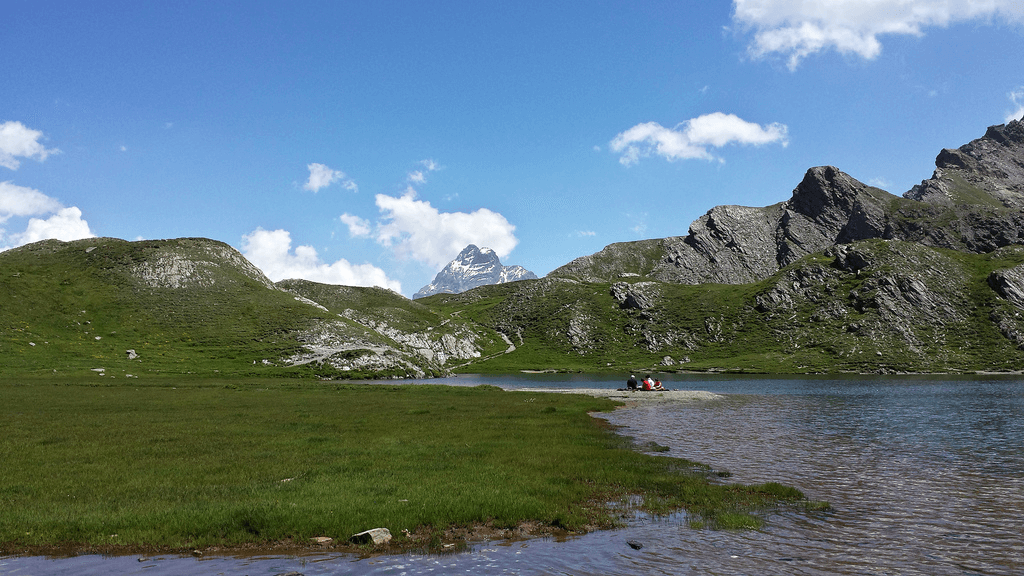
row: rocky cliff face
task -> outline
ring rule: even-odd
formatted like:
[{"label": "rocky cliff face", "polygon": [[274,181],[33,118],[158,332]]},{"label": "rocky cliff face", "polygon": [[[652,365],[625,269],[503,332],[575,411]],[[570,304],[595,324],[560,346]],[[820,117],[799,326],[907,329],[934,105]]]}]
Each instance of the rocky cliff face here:
[{"label": "rocky cliff face", "polygon": [[457,294],[481,286],[538,278],[535,274],[518,265],[503,266],[494,251],[488,248],[479,248],[474,245],[469,245],[459,253],[457,257],[435,276],[433,282],[420,289],[412,298],[417,299],[440,293]]},{"label": "rocky cliff face", "polygon": [[[990,127],[985,136],[956,150],[944,150],[938,155],[935,174],[901,198],[867,185],[831,166],[811,168],[786,202],[766,207],[717,206],[691,224],[687,236],[610,246],[599,254],[582,258],[552,272],[551,276],[575,278],[586,281],[613,281],[624,274],[635,273],[661,281],[684,284],[746,284],[766,278],[803,257],[839,245],[866,239],[906,240],[930,246],[983,254],[998,248],[1024,242],[1024,121],[1014,121],[1007,125]],[[613,253],[631,253],[635,256],[617,263]],[[641,267],[636,262],[637,255],[645,255]],[[653,252],[651,242],[658,242]]]},{"label": "rocky cliff face", "polygon": [[1008,124],[990,127],[984,136],[956,149],[943,149],[936,158],[936,170],[930,178],[903,195],[908,198],[942,206],[971,205],[985,205],[1019,209],[1024,208],[1024,121],[1013,121]]}]

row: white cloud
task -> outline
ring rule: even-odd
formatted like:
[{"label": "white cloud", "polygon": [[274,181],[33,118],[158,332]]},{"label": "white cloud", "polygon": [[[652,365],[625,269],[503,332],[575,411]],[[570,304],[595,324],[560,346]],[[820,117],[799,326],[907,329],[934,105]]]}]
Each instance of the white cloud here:
[{"label": "white cloud", "polygon": [[382,215],[383,222],[377,227],[375,238],[382,245],[392,247],[398,256],[422,262],[439,269],[445,265],[469,244],[491,248],[501,258],[506,257],[518,243],[514,233],[515,227],[500,214],[484,208],[471,212],[442,213],[425,201],[417,200],[415,190],[409,188],[405,194],[398,198],[380,194],[376,195],[376,203]]},{"label": "white cloud", "polygon": [[945,27],[957,22],[999,20],[1024,24],[1024,4],[1018,0],[840,0],[817,1],[797,0],[734,0],[733,20],[746,30],[754,30],[754,38],[748,49],[752,56],[759,58],[774,54],[788,57],[788,68],[795,69],[803,58],[821,51],[832,49],[844,54],[853,54],[869,60],[878,57],[882,48],[879,36],[888,34],[921,36],[928,27]]},{"label": "white cloud", "polygon": [[1014,120],[1021,120],[1024,116],[1024,87],[1021,87],[1007,95],[1016,109],[1005,117],[1004,122],[1007,123]]},{"label": "white cloud", "polygon": [[788,144],[787,135],[788,129],[784,124],[774,123],[764,126],[745,121],[734,115],[717,112],[685,121],[671,130],[655,122],[639,124],[617,135],[610,143],[611,151],[621,152],[620,163],[629,166],[654,153],[669,160],[690,159],[717,160],[708,147],[722,147],[728,144],[762,145],[773,143]]},{"label": "white cloud", "polygon": [[[25,232],[9,234],[5,243],[8,244],[5,249],[47,239],[56,239],[66,241],[94,237],[79,208],[75,207],[65,207],[58,201],[34,189],[15,185],[10,182],[0,182],[0,224],[4,223],[12,217],[22,217],[51,215],[47,218],[29,218]],[[0,229],[0,237],[4,233]]]},{"label": "white cloud", "polygon": [[370,235],[371,229],[371,225],[369,221],[360,217],[346,213],[340,216],[340,220],[348,226],[350,237],[365,237]]},{"label": "white cloud", "polygon": [[47,239],[53,239],[68,241],[96,237],[89,229],[87,221],[83,220],[81,210],[76,207],[68,207],[59,210],[47,219],[31,218],[25,232],[11,235],[14,245],[18,246]]},{"label": "white cloud", "polygon": [[574,234],[578,237],[593,237],[597,235],[595,231],[589,230],[577,230]]},{"label": "white cloud", "polygon": [[355,182],[347,178],[344,172],[332,169],[323,164],[316,163],[312,163],[307,165],[310,174],[306,183],[304,184],[303,189],[315,192],[336,182],[341,182],[343,187],[354,192],[359,191]]},{"label": "white cloud", "polygon": [[62,204],[55,199],[49,197],[37,190],[16,185],[10,182],[0,182],[0,224],[13,216],[21,217],[41,215],[55,212],[63,208]]},{"label": "white cloud", "polygon": [[893,184],[886,179],[881,177],[878,177],[869,179],[867,183],[871,186],[884,190],[888,190]]},{"label": "white cloud", "polygon": [[647,231],[649,214],[646,212],[639,213],[624,213],[622,220],[628,226],[629,222],[634,224],[626,228],[635,234],[641,236]]},{"label": "white cloud", "polygon": [[412,183],[417,185],[426,183],[426,173],[437,171],[441,168],[433,159],[426,159],[418,162],[419,165],[424,167],[424,169],[411,171],[407,176],[407,180]]},{"label": "white cloud", "polygon": [[34,159],[44,161],[49,155],[61,153],[58,149],[46,149],[39,141],[43,136],[42,132],[28,128],[20,122],[10,121],[0,124],[0,165],[15,171],[20,165],[18,157]]},{"label": "white cloud", "polygon": [[370,264],[354,265],[344,259],[340,259],[330,264],[323,262],[312,246],[303,245],[296,247],[292,252],[290,232],[282,229],[271,231],[259,228],[242,237],[243,245],[242,251],[246,258],[259,268],[273,281],[294,278],[330,284],[354,286],[378,286],[401,292],[400,282],[388,279],[384,271]]}]

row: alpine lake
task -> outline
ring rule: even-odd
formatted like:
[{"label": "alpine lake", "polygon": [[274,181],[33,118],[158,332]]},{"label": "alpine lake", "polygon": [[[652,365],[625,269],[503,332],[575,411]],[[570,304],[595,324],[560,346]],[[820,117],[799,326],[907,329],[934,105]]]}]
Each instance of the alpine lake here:
[{"label": "alpine lake", "polygon": [[[1011,575],[1024,573],[1024,384],[1022,376],[917,376],[809,377],[674,375],[662,379],[670,390],[701,390],[717,394],[716,398],[673,402],[630,402],[627,408],[595,415],[618,427],[621,433],[668,448],[665,455],[691,459],[731,473],[721,481],[746,483],[777,482],[798,487],[811,500],[829,502],[831,509],[814,511],[793,507],[769,512],[762,527],[754,530],[709,530],[690,523],[684,511],[658,518],[636,513],[624,528],[593,532],[578,537],[476,542],[460,553],[361,557],[344,554],[213,556],[150,556],[0,557],[0,573],[5,576],[55,574],[240,575],[321,574],[539,574],[606,575],[610,574],[903,575]],[[517,376],[462,376],[428,382],[455,386],[492,385],[507,389],[614,389],[623,387],[626,378],[540,374]]]}]

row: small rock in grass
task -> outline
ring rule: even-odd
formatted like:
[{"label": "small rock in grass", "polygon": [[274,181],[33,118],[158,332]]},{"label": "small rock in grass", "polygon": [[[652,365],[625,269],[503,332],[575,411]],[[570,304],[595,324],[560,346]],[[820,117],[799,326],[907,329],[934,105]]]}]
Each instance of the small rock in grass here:
[{"label": "small rock in grass", "polygon": [[350,538],[350,542],[357,544],[369,544],[378,545],[388,543],[392,538],[390,531],[386,528],[376,528],[357,533]]}]

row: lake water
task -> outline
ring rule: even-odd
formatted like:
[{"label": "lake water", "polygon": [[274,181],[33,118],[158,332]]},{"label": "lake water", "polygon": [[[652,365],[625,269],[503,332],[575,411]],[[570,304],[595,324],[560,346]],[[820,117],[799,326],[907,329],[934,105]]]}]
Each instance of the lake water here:
[{"label": "lake water", "polygon": [[[810,378],[700,377],[667,381],[669,388],[709,390],[726,396],[718,401],[642,407],[601,415],[629,435],[670,447],[670,455],[688,458],[731,473],[730,481],[746,483],[776,481],[798,487],[812,500],[827,500],[834,508],[826,513],[784,508],[767,514],[765,526],[757,531],[713,531],[690,528],[684,513],[656,519],[639,516],[626,528],[589,534],[563,541],[483,542],[460,554],[437,556],[411,554],[367,559],[344,555],[195,558],[170,556],[148,558],[87,556],[65,559],[0,557],[0,575],[85,574],[183,574],[268,575],[296,572],[304,574],[571,574],[930,575],[1024,575],[1024,379],[1001,377]],[[461,377],[441,382],[458,385],[491,384],[511,389],[537,387],[622,387],[621,379],[540,375],[533,377]],[[635,551],[626,540],[641,542],[644,548]]]}]

